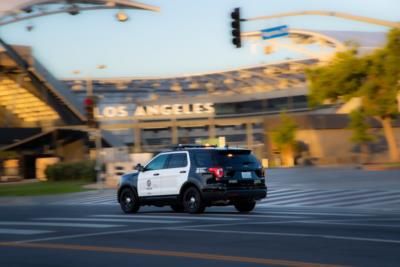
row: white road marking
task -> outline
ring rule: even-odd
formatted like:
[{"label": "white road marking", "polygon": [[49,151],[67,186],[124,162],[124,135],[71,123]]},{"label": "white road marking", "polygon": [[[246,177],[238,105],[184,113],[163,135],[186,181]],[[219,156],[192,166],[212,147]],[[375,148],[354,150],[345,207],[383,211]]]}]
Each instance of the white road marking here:
[{"label": "white road marking", "polygon": [[287,197],[291,196],[307,194],[312,193],[321,193],[321,190],[301,190],[301,191],[294,189],[289,189],[291,190],[286,190],[279,192],[268,192],[268,198],[275,199],[276,199],[283,196],[283,197]]},{"label": "white road marking", "polygon": [[51,233],[55,231],[40,230],[22,229],[1,228],[0,228],[0,234],[13,235],[29,235],[44,234]]},{"label": "white road marking", "polygon": [[[136,229],[122,230],[111,231],[105,232],[101,232],[85,234],[67,235],[54,237],[35,239],[27,240],[23,240],[12,242],[13,243],[28,243],[60,240],[78,238],[89,237],[100,236],[120,234],[132,233],[148,231],[164,230],[173,229],[187,228],[196,227],[207,227],[222,226],[226,226],[245,225],[254,224],[253,222],[249,223],[245,223],[237,223],[215,224],[207,224],[193,225],[170,228],[172,227],[156,227]],[[286,221],[264,222],[262,224],[277,224],[288,223],[298,221],[292,221],[284,220]]]},{"label": "white road marking", "polygon": [[359,193],[353,192],[355,193],[352,193],[348,196],[342,197],[335,199],[327,199],[322,201],[318,201],[318,204],[313,201],[311,203],[307,202],[308,201],[302,203],[305,204],[313,204],[315,203],[315,206],[337,206],[344,203],[345,204],[350,204],[363,198],[365,199],[372,200],[372,199],[382,195],[389,194],[391,193],[386,192],[365,192]]},{"label": "white road marking", "polygon": [[[400,204],[400,198],[392,200],[386,200],[382,203],[386,205],[389,204]],[[368,207],[373,207],[380,206],[383,204],[380,202],[375,202],[377,203],[372,203],[368,204]],[[399,194],[400,196],[400,193]]]},{"label": "white road marking", "polygon": [[167,219],[172,219],[193,220],[203,220],[222,221],[232,221],[243,220],[238,218],[233,218],[213,217],[195,216],[175,216],[151,215],[138,215],[134,216],[130,215],[92,215],[92,217],[105,217],[120,218],[131,219],[129,218],[136,219],[140,219],[144,218],[144,219],[148,218]]},{"label": "white road marking", "polygon": [[37,218],[33,220],[37,220],[58,221],[72,221],[93,222],[116,222],[137,223],[152,223],[167,224],[178,223],[182,223],[182,221],[164,220],[149,220],[143,219],[143,220],[127,218],[123,219],[118,219],[98,218]]},{"label": "white road marking", "polygon": [[27,243],[40,242],[49,241],[60,240],[78,238],[91,237],[98,236],[111,235],[120,234],[131,233],[147,231],[152,231],[157,230],[168,229],[165,227],[155,227],[151,228],[134,229],[126,230],[121,230],[104,232],[100,232],[85,234],[68,235],[60,236],[45,238],[27,240],[23,240],[11,242],[9,243],[14,243],[18,244],[23,243]]},{"label": "white road marking", "polygon": [[336,220],[328,221],[320,221],[317,220],[313,221],[298,221],[298,223],[309,224],[320,224],[331,225],[356,226],[378,227],[391,228],[400,228],[400,225],[381,224],[360,223],[350,223],[343,221],[345,222],[336,222]]},{"label": "white road marking", "polygon": [[398,192],[395,193],[387,194],[382,195],[382,196],[370,198],[366,198],[358,200],[353,201],[349,203],[345,203],[337,206],[346,206],[350,205],[355,206],[368,206],[375,203],[380,203],[380,204],[389,202],[390,201],[395,201],[400,202],[400,193]]},{"label": "white road marking", "polygon": [[96,224],[76,223],[61,223],[41,222],[28,222],[8,221],[2,221],[4,222],[0,222],[0,225],[11,225],[16,226],[14,225],[27,226],[48,226],[63,227],[67,227],[88,228],[105,228],[118,227],[122,227],[126,225],[103,224]]},{"label": "white road marking", "polygon": [[194,232],[192,231],[201,232],[216,233],[227,234],[225,233],[234,234],[257,235],[281,236],[298,237],[320,238],[349,240],[358,241],[377,242],[382,243],[391,243],[400,244],[400,240],[385,239],[375,238],[368,238],[349,236],[324,235],[314,234],[291,233],[275,232],[259,232],[243,231],[221,230],[196,229],[190,228],[192,229],[176,228],[169,228],[169,230],[184,231],[189,231]]},{"label": "white road marking", "polygon": [[[274,199],[273,197],[270,202],[270,203],[276,205],[291,205],[295,206],[295,205],[299,206],[304,205],[309,203],[311,204],[318,203],[318,205],[320,201],[327,201],[325,200],[333,201],[337,201],[347,197],[353,197],[355,196],[355,192],[350,191],[346,190],[348,191],[322,191],[321,190],[319,194],[306,194],[302,196],[296,197],[290,197]],[[371,192],[364,192],[361,194],[368,194]]]},{"label": "white road marking", "polygon": [[339,216],[348,217],[346,216],[353,217],[363,217],[368,216],[370,215],[353,213],[348,214],[344,213],[337,213],[325,212],[327,213],[321,212],[306,212],[308,211],[300,212],[291,211],[285,212],[281,212],[271,211],[267,213],[261,213],[264,214],[278,214],[297,215],[316,215],[335,216]]}]

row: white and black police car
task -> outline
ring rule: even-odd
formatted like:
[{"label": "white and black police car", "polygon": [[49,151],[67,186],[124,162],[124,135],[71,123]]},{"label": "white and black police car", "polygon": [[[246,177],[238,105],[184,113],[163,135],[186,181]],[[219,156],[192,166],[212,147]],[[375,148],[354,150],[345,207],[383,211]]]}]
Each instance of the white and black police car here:
[{"label": "white and black police car", "polygon": [[170,151],[159,153],[144,167],[138,164],[135,172],[126,174],[121,177],[118,190],[118,200],[122,209],[126,213],[136,213],[142,205],[169,206],[176,212],[202,213],[207,206],[224,205],[234,205],[239,212],[251,212],[255,207],[256,201],[266,197],[267,189],[265,182],[264,170],[259,162],[250,150],[228,147],[220,148],[214,147],[181,145]]}]

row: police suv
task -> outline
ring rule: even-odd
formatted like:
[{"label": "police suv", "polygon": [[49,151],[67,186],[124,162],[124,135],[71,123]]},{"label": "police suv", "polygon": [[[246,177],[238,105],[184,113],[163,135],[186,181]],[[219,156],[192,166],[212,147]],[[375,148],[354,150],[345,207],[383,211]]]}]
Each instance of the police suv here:
[{"label": "police suv", "polygon": [[121,177],[118,190],[118,200],[122,209],[126,213],[136,213],[142,205],[150,205],[161,206],[170,205],[173,210],[177,212],[202,213],[207,206],[220,205],[234,205],[239,212],[249,212],[255,208],[256,201],[266,197],[267,193],[264,171],[260,163],[250,150],[227,147],[223,148],[196,146],[179,146],[173,150],[158,154],[144,167],[139,164],[136,172],[126,174]]}]

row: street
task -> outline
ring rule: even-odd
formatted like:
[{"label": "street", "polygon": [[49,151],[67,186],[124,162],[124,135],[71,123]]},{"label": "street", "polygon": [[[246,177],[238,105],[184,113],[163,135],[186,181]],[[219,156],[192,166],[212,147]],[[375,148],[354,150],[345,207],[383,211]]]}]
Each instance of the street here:
[{"label": "street", "polygon": [[137,214],[128,215],[123,214],[116,200],[116,189],[99,190],[56,196],[26,197],[0,197],[0,266],[126,266],[232,266],[397,266],[400,261],[400,191],[398,171],[368,172],[352,168],[295,168],[291,169],[272,169],[267,171],[268,197],[259,202],[255,211],[249,214],[240,214],[232,207],[217,207],[207,208],[205,214],[191,215],[184,213],[175,213],[168,207],[142,207]]},{"label": "street", "polygon": [[1,207],[0,236],[0,266],[118,266],[128,264],[134,266],[230,266],[318,266],[313,264],[360,266],[398,266],[400,243],[400,214],[371,213],[363,212],[331,210],[312,208],[260,208],[251,214],[238,214],[231,208],[211,208],[203,215],[191,215],[174,213],[167,208],[144,208],[140,213],[133,215],[122,214],[118,206],[63,206],[49,205],[44,207],[38,206],[27,206]]}]

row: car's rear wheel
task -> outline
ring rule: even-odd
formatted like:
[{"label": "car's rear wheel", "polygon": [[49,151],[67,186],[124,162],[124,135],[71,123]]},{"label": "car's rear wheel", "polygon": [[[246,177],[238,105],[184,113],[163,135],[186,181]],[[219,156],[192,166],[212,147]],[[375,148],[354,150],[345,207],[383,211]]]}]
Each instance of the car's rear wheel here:
[{"label": "car's rear wheel", "polygon": [[121,193],[120,196],[120,205],[122,210],[126,213],[135,213],[139,210],[140,206],[139,200],[137,195],[135,191],[130,188],[124,188]]},{"label": "car's rear wheel", "polygon": [[173,204],[172,203],[171,208],[174,212],[183,212],[185,209],[183,205],[181,204]]},{"label": "car's rear wheel", "polygon": [[248,212],[252,211],[255,207],[256,205],[256,201],[252,200],[241,200],[243,201],[238,201],[234,203],[235,208],[240,212]]},{"label": "car's rear wheel", "polygon": [[184,191],[183,198],[183,206],[185,210],[189,213],[200,213],[204,212],[205,208],[205,206],[203,202],[199,191],[194,187],[189,187]]}]

